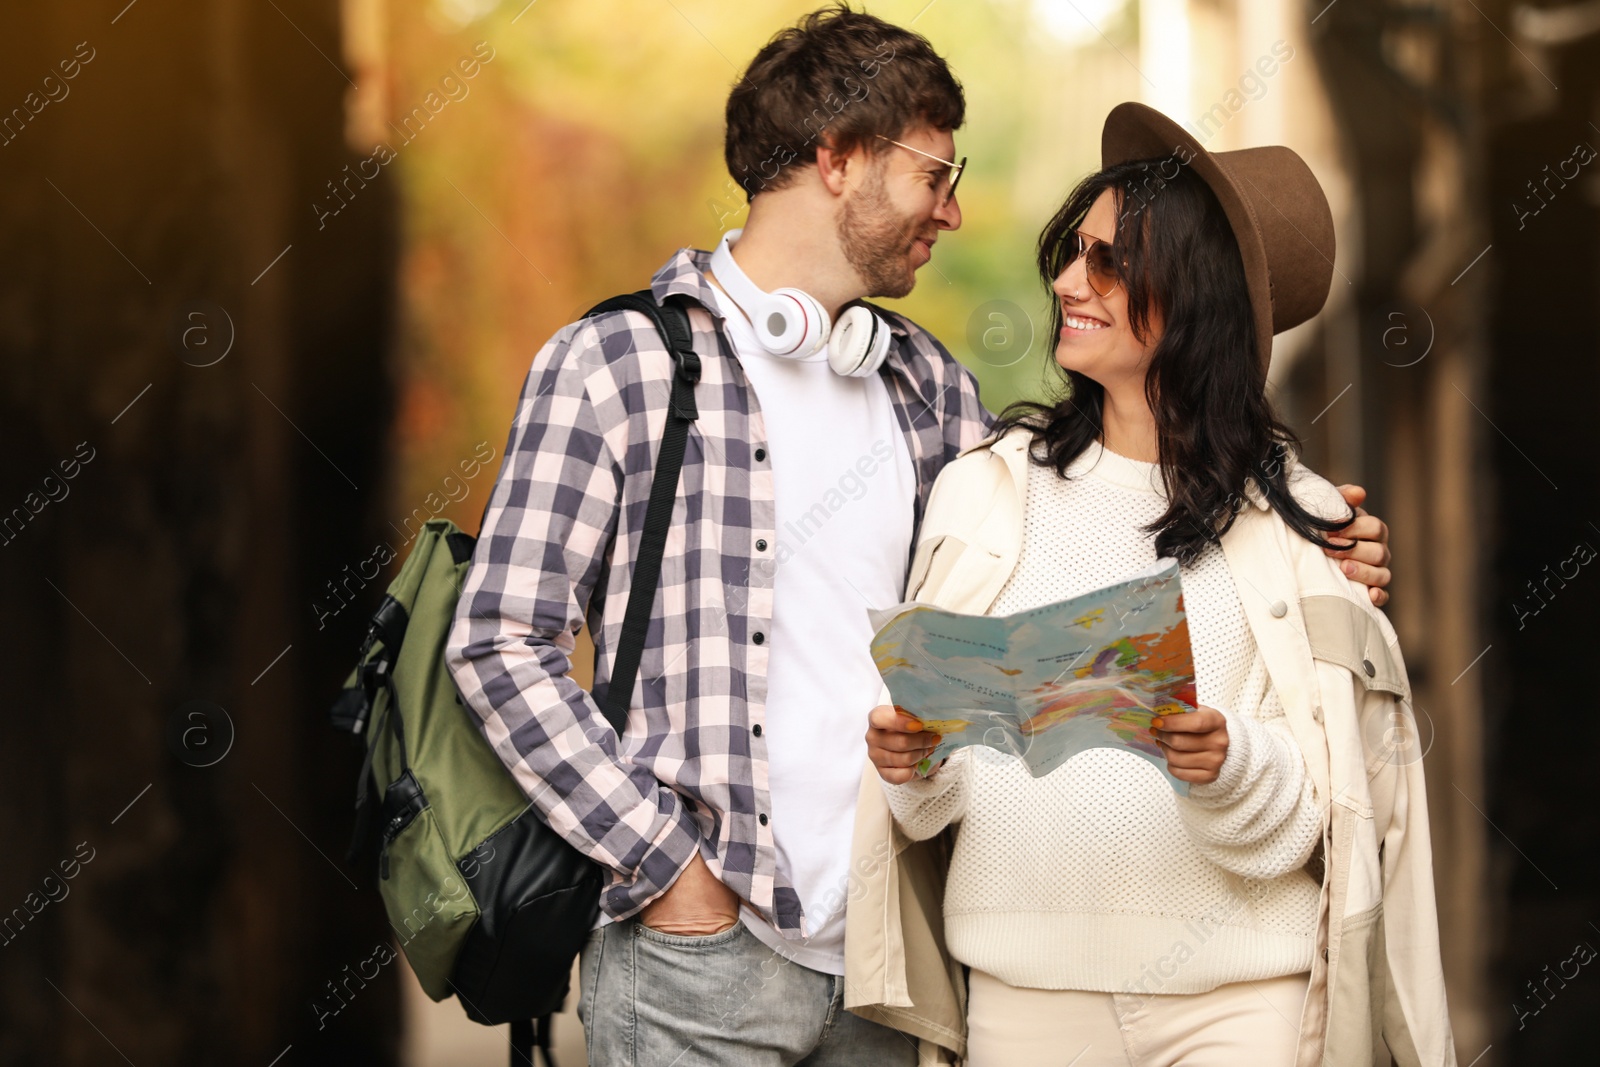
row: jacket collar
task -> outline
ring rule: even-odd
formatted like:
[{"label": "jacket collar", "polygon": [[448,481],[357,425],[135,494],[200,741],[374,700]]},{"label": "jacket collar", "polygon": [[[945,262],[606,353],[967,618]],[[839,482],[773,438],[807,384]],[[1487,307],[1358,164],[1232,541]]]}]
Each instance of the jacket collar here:
[{"label": "jacket collar", "polygon": [[1032,439],[1032,433],[1026,427],[1016,426],[998,438],[981,442],[964,451],[961,455],[987,448],[992,456],[1001,460],[1007,469],[1021,501],[1026,495],[1027,471],[1029,461],[1029,449]]},{"label": "jacket collar", "polygon": [[1270,505],[1258,482],[1254,478],[1250,478],[1246,483],[1244,490],[1245,497],[1260,511],[1270,510]]},{"label": "jacket collar", "polygon": [[988,450],[993,455],[999,456],[1010,466],[1018,455],[1026,459],[1026,453],[1032,434],[1025,426],[1014,426],[998,437],[989,437],[960,452],[962,456],[982,450]]}]

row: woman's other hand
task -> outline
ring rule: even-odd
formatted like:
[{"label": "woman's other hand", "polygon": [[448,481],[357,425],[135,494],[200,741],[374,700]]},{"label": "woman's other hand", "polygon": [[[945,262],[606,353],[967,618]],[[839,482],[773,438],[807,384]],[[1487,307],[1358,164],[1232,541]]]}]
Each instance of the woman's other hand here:
[{"label": "woman's other hand", "polygon": [[866,738],[869,758],[884,781],[893,784],[901,784],[914,778],[916,764],[929,757],[941,739],[940,735],[927,732],[919,720],[895,706],[882,704],[870,712]]},{"label": "woman's other hand", "polygon": [[1202,706],[1191,712],[1161,716],[1152,720],[1153,733],[1167,759],[1169,770],[1173,777],[1192,784],[1209,784],[1217,779],[1228,752],[1229,742],[1225,718],[1219,710]]}]

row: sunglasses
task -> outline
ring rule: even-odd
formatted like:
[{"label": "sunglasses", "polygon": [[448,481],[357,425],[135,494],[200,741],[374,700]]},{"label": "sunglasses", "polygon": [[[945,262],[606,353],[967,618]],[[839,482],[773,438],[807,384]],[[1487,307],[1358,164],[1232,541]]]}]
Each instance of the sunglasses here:
[{"label": "sunglasses", "polygon": [[968,157],[963,157],[956,163],[879,134],[875,135],[879,139],[945,165],[949,169],[940,172],[935,183],[935,192],[938,207],[942,209],[954,197],[956,187],[964,171]]},{"label": "sunglasses", "polygon": [[1063,272],[1081,256],[1085,261],[1085,273],[1091,288],[1102,298],[1109,297],[1120,283],[1121,275],[1118,256],[1113,245],[1091,235],[1075,230],[1068,239],[1068,255],[1061,268]]}]

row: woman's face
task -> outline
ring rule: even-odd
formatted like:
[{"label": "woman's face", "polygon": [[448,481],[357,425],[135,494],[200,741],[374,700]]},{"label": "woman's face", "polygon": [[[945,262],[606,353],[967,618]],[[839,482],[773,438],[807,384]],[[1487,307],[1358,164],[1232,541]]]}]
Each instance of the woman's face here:
[{"label": "woman's face", "polygon": [[[1141,388],[1150,357],[1161,336],[1161,324],[1156,309],[1152,308],[1145,341],[1138,340],[1129,321],[1126,281],[1119,282],[1108,296],[1101,296],[1089,282],[1084,255],[1075,257],[1051,286],[1062,306],[1063,322],[1055,352],[1056,361],[1062,368],[1083,374],[1109,389],[1133,382]],[[1110,244],[1115,235],[1118,202],[1113,190],[1105,190],[1097,198],[1078,229],[1085,235]],[[1097,280],[1103,289],[1106,282]]]}]

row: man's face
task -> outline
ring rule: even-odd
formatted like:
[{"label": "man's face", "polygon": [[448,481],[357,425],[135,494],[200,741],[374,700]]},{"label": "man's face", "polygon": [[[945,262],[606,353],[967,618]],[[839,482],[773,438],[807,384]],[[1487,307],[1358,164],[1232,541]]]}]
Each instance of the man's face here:
[{"label": "man's face", "polygon": [[863,181],[845,198],[837,219],[839,239],[846,258],[860,276],[870,297],[902,298],[914,289],[916,270],[929,261],[940,230],[958,229],[962,219],[956,196],[940,202],[948,182],[949,166],[937,160],[955,160],[953,133],[922,127],[907,131],[895,139],[928,155],[879,141],[882,151],[875,156],[862,149],[867,168]]}]

